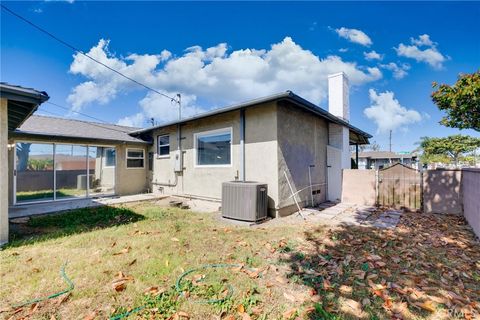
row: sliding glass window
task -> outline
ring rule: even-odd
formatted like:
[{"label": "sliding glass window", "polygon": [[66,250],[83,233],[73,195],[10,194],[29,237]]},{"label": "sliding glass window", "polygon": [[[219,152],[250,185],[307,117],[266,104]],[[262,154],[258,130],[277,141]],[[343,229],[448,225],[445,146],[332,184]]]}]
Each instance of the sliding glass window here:
[{"label": "sliding glass window", "polygon": [[86,197],[87,193],[88,183],[87,179],[91,176],[87,174],[87,150],[86,146],[57,144],[55,150],[56,199],[82,197]]},{"label": "sliding glass window", "polygon": [[94,146],[67,144],[51,144],[27,142],[17,142],[16,147],[16,159],[15,186],[17,203],[56,200],[75,198],[95,197],[114,194],[115,185],[116,152],[114,147]]},{"label": "sliding glass window", "polygon": [[24,202],[54,200],[54,148],[53,144],[47,144],[24,142],[16,143],[16,198],[17,202]]}]

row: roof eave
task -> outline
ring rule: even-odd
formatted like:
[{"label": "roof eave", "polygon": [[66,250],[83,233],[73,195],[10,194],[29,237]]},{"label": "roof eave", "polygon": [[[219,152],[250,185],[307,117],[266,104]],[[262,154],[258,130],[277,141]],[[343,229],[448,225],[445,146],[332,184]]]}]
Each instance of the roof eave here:
[{"label": "roof eave", "polygon": [[176,125],[203,118],[236,110],[243,108],[251,107],[259,104],[282,100],[287,100],[324,118],[330,121],[347,127],[356,134],[361,137],[363,137],[357,140],[362,144],[369,144],[368,139],[373,137],[372,136],[347,122],[335,116],[305,99],[295,94],[291,91],[288,91],[261,98],[219,109],[214,110],[192,117],[183,119],[179,121],[176,121],[131,132],[130,135],[137,135],[173,125]]},{"label": "roof eave", "polygon": [[108,143],[121,144],[131,144],[148,145],[152,143],[150,142],[141,140],[133,141],[129,141],[117,139],[110,139],[90,137],[83,137],[64,135],[54,134],[56,135],[49,134],[32,132],[20,131],[16,130],[9,133],[9,139],[16,139],[21,138],[29,139],[27,138],[36,139],[40,139],[59,140],[81,142],[89,141],[108,144]]}]

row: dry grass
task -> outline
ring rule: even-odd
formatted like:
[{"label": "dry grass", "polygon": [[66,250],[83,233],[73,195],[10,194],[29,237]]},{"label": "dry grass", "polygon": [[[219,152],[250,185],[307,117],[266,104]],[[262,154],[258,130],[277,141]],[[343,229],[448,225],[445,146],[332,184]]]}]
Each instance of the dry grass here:
[{"label": "dry grass", "polygon": [[[144,310],[129,318],[180,318],[184,311],[192,319],[276,319],[297,317],[311,319],[351,319],[361,317],[368,319],[400,318],[425,319],[464,317],[479,311],[480,285],[479,245],[461,219],[453,217],[405,215],[397,229],[390,231],[352,227],[329,229],[317,225],[301,224],[284,226],[277,224],[256,228],[235,226],[221,222],[216,215],[161,208],[151,202],[121,208],[80,210],[67,215],[32,220],[26,227],[17,230],[16,239],[0,253],[0,274],[2,281],[0,297],[0,315],[6,318],[55,319],[102,319],[149,302],[149,310]],[[194,284],[187,290],[191,296],[186,299],[171,288],[180,274],[186,270],[208,263],[233,263],[245,265],[243,270],[227,269],[219,272],[207,271],[195,272],[188,277]],[[75,284],[75,289],[67,299],[60,298],[40,303],[33,308],[25,307],[15,314],[9,305],[56,292],[66,287],[59,275],[60,266],[68,260],[66,271]],[[199,304],[194,301],[203,298],[223,297],[227,283],[234,287],[233,297],[219,304]],[[126,278],[124,290],[115,291],[111,283],[118,278],[118,271]],[[165,292],[154,297],[145,296],[144,291],[152,286],[152,293]],[[434,304],[419,306],[430,299]],[[449,291],[457,294],[454,298],[448,297]]]}]

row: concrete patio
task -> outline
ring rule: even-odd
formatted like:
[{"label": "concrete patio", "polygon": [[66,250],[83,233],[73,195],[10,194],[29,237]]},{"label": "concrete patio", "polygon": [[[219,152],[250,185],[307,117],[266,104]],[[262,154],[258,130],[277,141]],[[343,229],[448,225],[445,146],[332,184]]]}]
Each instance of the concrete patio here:
[{"label": "concrete patio", "polygon": [[58,201],[54,202],[34,203],[11,206],[9,208],[9,219],[13,219],[31,216],[35,215],[39,215],[70,210],[75,209],[119,204],[133,202],[157,200],[166,198],[169,196],[149,193],[147,194],[141,194],[125,196],[114,196],[99,198],[94,198]]}]

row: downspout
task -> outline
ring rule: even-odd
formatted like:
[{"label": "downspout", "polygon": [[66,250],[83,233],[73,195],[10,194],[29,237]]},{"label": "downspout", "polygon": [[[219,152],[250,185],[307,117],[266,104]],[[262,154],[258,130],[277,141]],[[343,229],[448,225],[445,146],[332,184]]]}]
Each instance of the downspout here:
[{"label": "downspout", "polygon": [[355,160],[357,168],[358,170],[359,168],[359,157],[358,148],[359,150],[358,145],[358,143],[356,143],[355,146],[355,156],[356,160]]},{"label": "downspout", "polygon": [[240,164],[240,181],[245,181],[246,179],[245,164],[245,109],[241,109],[240,112]]}]

